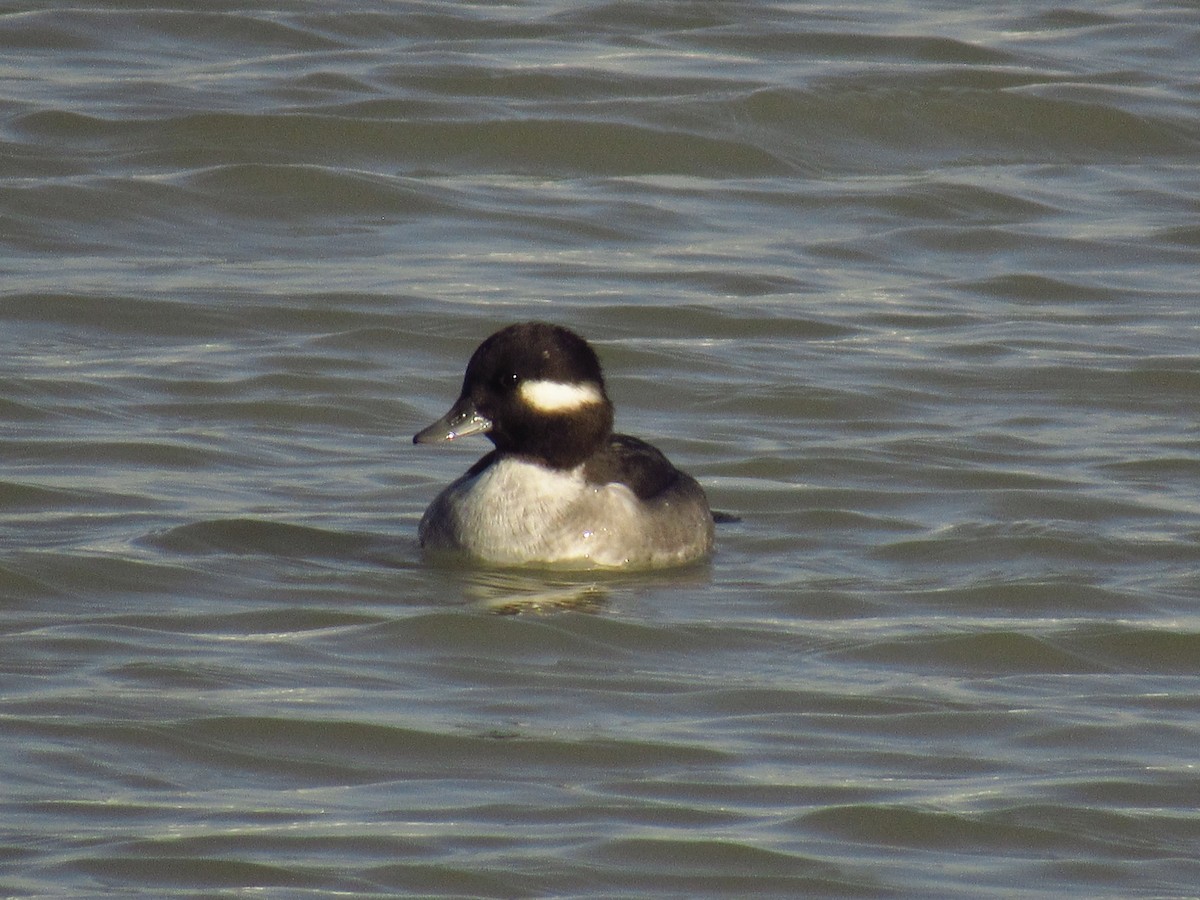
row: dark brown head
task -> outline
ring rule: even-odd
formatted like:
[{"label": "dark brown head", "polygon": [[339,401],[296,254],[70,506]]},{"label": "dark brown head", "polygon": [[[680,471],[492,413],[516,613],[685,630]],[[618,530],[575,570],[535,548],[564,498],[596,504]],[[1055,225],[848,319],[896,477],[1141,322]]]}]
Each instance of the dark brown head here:
[{"label": "dark brown head", "polygon": [[554,468],[571,468],[581,463],[608,439],[613,425],[613,407],[605,392],[599,359],[584,339],[564,327],[532,321],[513,325],[496,332],[479,346],[468,363],[460,397],[445,417],[414,436],[414,443],[438,442],[476,433],[486,433],[499,451],[528,457]]}]

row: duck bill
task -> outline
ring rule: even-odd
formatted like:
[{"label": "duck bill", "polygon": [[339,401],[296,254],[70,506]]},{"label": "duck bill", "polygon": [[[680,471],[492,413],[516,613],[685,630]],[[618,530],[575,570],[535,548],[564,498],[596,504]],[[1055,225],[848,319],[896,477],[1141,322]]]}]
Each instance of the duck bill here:
[{"label": "duck bill", "polygon": [[446,442],[462,437],[489,432],[493,425],[492,421],[478,411],[474,403],[465,397],[458,400],[447,414],[416,434],[413,439],[414,444]]}]

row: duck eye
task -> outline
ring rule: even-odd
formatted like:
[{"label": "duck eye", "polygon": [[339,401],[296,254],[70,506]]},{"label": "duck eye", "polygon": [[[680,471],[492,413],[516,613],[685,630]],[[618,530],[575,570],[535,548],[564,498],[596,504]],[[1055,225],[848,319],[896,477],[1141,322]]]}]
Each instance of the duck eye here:
[{"label": "duck eye", "polygon": [[519,376],[515,373],[508,373],[500,377],[500,386],[505,389],[510,390],[515,388],[519,382]]}]

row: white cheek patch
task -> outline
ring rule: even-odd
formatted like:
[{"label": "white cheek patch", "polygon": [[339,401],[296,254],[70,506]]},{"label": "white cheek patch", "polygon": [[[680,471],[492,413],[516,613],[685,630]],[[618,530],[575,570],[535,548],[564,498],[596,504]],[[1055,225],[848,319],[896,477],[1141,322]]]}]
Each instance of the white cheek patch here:
[{"label": "white cheek patch", "polygon": [[568,383],[545,380],[529,380],[521,383],[518,388],[518,394],[525,404],[539,411],[560,413],[574,411],[591,404],[603,403],[603,396],[599,387],[592,383]]}]

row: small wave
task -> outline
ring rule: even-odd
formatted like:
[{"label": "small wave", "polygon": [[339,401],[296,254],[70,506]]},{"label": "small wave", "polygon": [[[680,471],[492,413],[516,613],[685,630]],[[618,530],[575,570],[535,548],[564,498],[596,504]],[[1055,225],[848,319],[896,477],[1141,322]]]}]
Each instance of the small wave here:
[{"label": "small wave", "polygon": [[376,540],[370,536],[256,519],[236,518],[192,523],[153,533],[142,539],[144,544],[175,553],[198,554],[225,553],[243,555],[264,555],[301,558],[322,557],[353,557],[377,546]]}]

